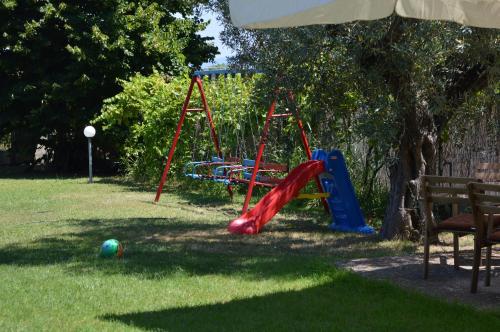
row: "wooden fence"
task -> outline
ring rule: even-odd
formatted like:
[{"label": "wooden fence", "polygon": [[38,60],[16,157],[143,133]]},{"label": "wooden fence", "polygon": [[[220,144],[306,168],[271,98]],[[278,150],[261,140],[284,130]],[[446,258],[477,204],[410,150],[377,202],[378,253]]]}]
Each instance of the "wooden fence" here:
[{"label": "wooden fence", "polygon": [[[491,163],[500,162],[500,133],[498,129],[498,124],[492,123],[499,120],[489,117],[485,117],[476,123],[472,123],[459,135],[454,134],[459,138],[451,140],[442,145],[441,165],[435,168],[444,175],[461,176],[468,177],[474,175],[475,166],[480,163]],[[436,158],[438,163],[440,158]]]}]

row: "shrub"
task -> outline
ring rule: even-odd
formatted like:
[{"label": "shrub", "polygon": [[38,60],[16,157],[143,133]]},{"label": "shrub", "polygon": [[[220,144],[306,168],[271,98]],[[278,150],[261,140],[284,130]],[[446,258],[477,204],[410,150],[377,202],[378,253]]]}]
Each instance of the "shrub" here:
[{"label": "shrub", "polygon": [[[123,91],[111,98],[105,100],[101,115],[93,121],[100,124],[121,142],[121,162],[125,173],[137,180],[148,182],[156,182],[159,178],[174,135],[190,80],[187,76],[166,79],[157,72],[147,77],[137,74],[126,81],[120,81]],[[225,155],[242,155],[254,150],[252,137],[258,134],[259,125],[246,120],[258,118],[257,108],[252,102],[253,88],[256,78],[243,78],[238,75],[234,77],[220,77],[214,80],[204,80],[204,88],[219,136],[219,142]],[[183,127],[172,165],[172,172],[178,174],[186,162],[193,160],[206,160],[215,154],[204,113],[189,113]],[[195,87],[190,107],[201,107],[200,100],[197,89]]]}]

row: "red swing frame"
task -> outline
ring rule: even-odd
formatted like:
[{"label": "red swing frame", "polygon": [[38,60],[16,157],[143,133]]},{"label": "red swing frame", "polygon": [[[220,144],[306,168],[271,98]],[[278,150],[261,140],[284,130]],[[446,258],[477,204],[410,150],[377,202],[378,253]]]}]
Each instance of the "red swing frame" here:
[{"label": "red swing frame", "polygon": [[[238,181],[248,183],[248,188],[244,203],[242,212],[245,213],[248,209],[254,186],[259,185],[270,187],[275,185],[256,181],[257,175],[260,171],[266,171],[266,167],[259,169],[266,144],[271,120],[276,118],[280,118],[293,116],[298,127],[302,143],[308,160],[311,160],[312,156],[311,150],[304,129],[302,121],[299,114],[300,111],[292,91],[286,90],[276,89],[273,100],[268,109],[265,124],[263,129],[255,162],[250,180],[242,181]],[[208,105],[201,77],[202,73],[195,73],[191,80],[183,105],[180,117],[162,176],[158,186],[154,202],[158,202],[162,193],[176,148],[185,119],[188,113],[199,112],[204,112],[208,121],[212,140],[218,157],[222,159],[222,153],[219,144],[218,138],[210,109]],[[275,114],[277,101],[283,91],[288,98],[288,101],[294,105],[292,113],[287,113]],[[197,86],[202,102],[202,108],[189,108],[192,94],[195,85]],[[323,192],[322,186],[318,177],[315,180],[319,192]],[[326,200],[322,198],[323,207],[329,212]],[[227,190],[232,197],[232,189],[230,183]],[[222,74],[217,72],[214,75]]]},{"label": "red swing frame", "polygon": [[[175,150],[187,113],[201,112],[205,112],[209,125],[211,137],[218,157],[222,159],[222,153],[219,144],[218,139],[210,109],[207,102],[205,93],[203,88],[203,84],[200,75],[195,74],[192,78],[183,106],[181,114],[169,153],[165,167],[159,184],[157,190],[154,202],[156,203],[159,201],[171,164]],[[195,85],[197,86],[202,102],[202,108],[189,108],[189,104],[191,99],[192,93]]]},{"label": "red swing frame", "polygon": [[[249,182],[247,192],[242,210],[242,213],[247,212],[252,195],[254,186],[259,184],[256,180],[259,169],[266,144],[271,120],[276,118],[289,117],[293,116],[300,132],[301,142],[304,148],[308,160],[312,160],[312,155],[309,143],[300,116],[300,110],[298,105],[295,101],[295,97],[291,90],[287,90],[275,89],[274,98],[270,106],[269,106],[264,127],[262,133],[256,158],[251,178]],[[278,102],[279,95],[283,93],[288,97],[288,101],[293,105],[293,111],[290,113],[283,113],[275,114],[277,101]],[[323,190],[319,177],[315,177],[315,181],[319,192],[323,194]],[[326,200],[322,197],[322,203],[327,213],[329,210]]]}]

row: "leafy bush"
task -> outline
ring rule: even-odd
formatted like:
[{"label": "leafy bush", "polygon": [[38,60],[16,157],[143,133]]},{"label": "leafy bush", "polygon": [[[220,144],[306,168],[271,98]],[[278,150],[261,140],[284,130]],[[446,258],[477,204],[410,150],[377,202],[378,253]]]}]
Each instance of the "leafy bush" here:
[{"label": "leafy bush", "polygon": [[[137,74],[127,81],[120,81],[123,91],[115,96],[105,100],[101,115],[93,121],[100,124],[119,141],[123,142],[121,147],[122,163],[125,173],[138,180],[149,182],[158,180],[164,163],[164,159],[170,148],[190,80],[187,76],[166,79],[157,72],[147,77]],[[219,142],[225,156],[244,156],[254,151],[253,145],[260,127],[258,114],[263,114],[252,102],[256,77],[244,78],[238,75],[234,77],[222,77],[212,80],[204,79],[204,88],[219,136]],[[205,115],[201,113],[189,113],[183,127],[172,165],[172,172],[179,173],[185,163],[192,160],[206,160],[215,155]],[[195,87],[190,107],[201,107],[198,91]],[[253,123],[247,119],[254,119]]]}]

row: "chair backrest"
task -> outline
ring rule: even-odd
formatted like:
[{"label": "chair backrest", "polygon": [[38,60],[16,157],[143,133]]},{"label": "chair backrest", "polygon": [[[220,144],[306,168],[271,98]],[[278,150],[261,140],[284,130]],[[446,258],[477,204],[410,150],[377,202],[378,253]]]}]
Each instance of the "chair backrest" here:
[{"label": "chair backrest", "polygon": [[425,202],[443,204],[469,204],[467,183],[476,182],[479,180],[475,178],[461,177],[435,176],[426,175],[421,178],[421,195]]},{"label": "chair backrest", "polygon": [[500,215],[500,184],[490,184],[474,182],[468,184],[469,195],[472,207],[476,227],[480,230],[481,234],[485,231],[484,227],[488,220],[490,225],[493,225],[492,221],[495,215]]},{"label": "chair backrest", "polygon": [[484,182],[500,182],[500,163],[479,163],[476,165],[475,172],[475,177],[482,180]]},{"label": "chair backrest", "polygon": [[451,204],[452,208],[452,215],[455,216],[459,214],[459,206],[464,205],[469,206],[470,202],[468,196],[469,192],[468,191],[467,184],[471,182],[478,181],[477,179],[464,177],[456,177],[438,176],[426,175],[421,177],[421,196],[424,202],[424,209],[425,217],[428,222],[434,222],[432,212],[434,204],[441,204],[439,205]]}]

